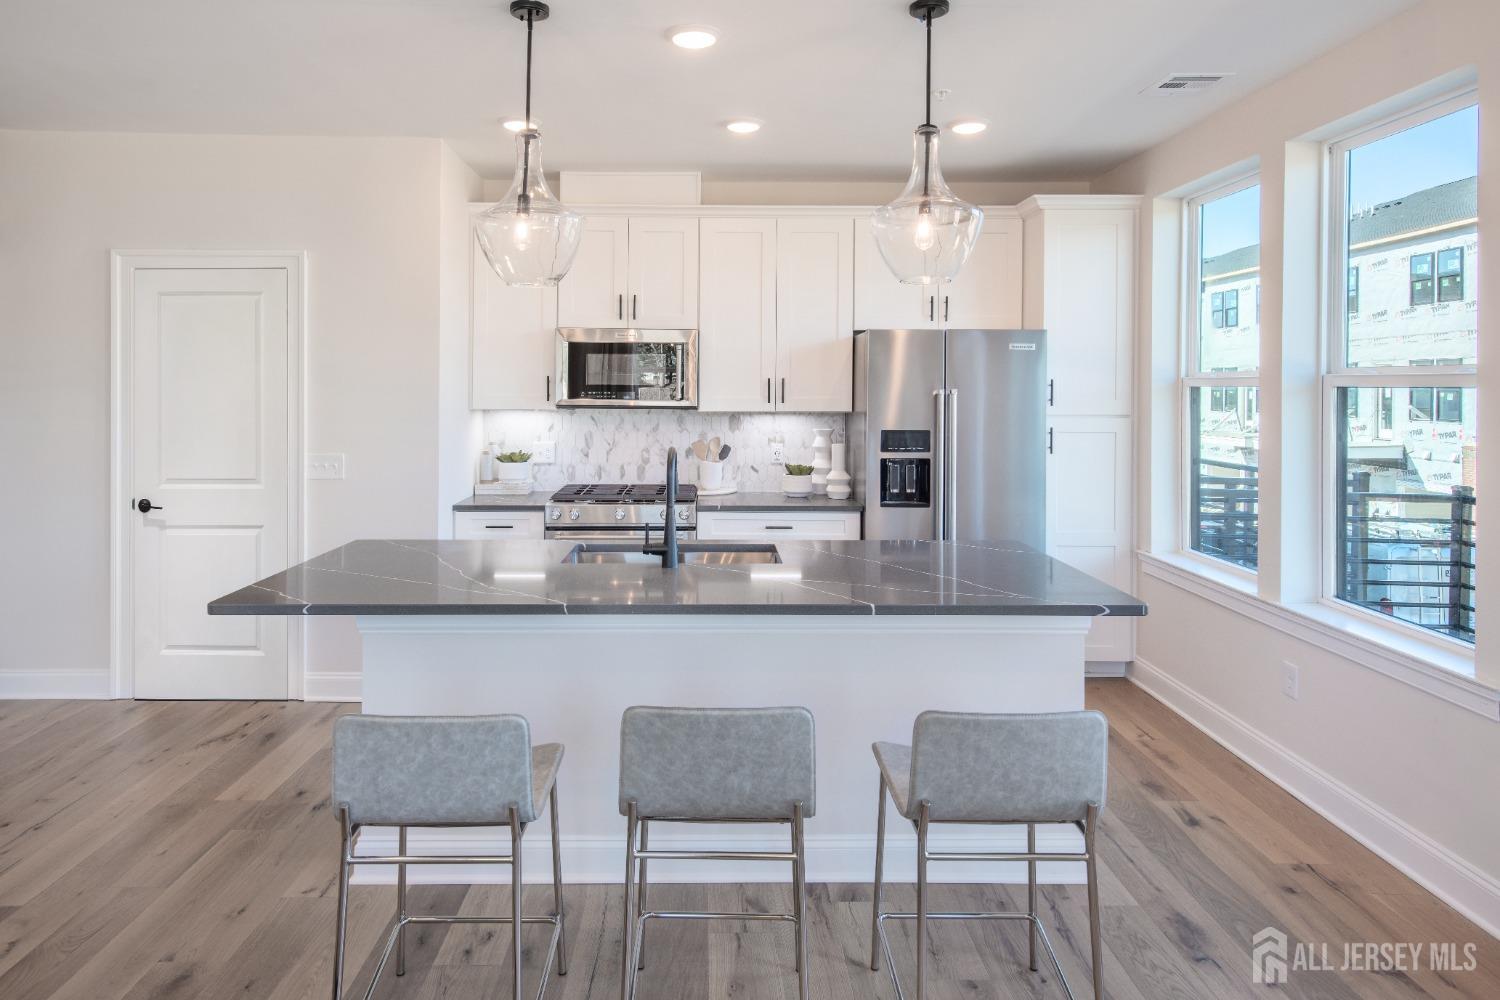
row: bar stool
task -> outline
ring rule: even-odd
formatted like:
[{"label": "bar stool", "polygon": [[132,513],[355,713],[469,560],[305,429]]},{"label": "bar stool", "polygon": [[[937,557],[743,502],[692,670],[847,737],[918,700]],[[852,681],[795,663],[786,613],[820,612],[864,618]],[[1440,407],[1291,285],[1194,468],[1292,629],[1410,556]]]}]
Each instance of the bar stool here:
[{"label": "bar stool", "polygon": [[[397,865],[397,917],[364,997],[369,1000],[394,949],[398,976],[405,973],[405,930],[409,924],[454,923],[507,923],[512,925],[514,997],[519,1000],[522,989],[522,924],[553,924],[537,995],[539,1000],[545,992],[555,954],[558,975],[566,974],[556,778],[564,750],[562,744],[531,745],[528,720],[516,715],[477,717],[393,717],[349,715],[338,718],[334,729],[332,801],[339,814],[341,843],[333,999],[342,1000],[350,874],[354,865]],[[455,915],[413,916],[406,911],[407,866],[411,864],[508,864],[512,870],[512,913],[508,916]],[[555,912],[551,916],[522,916],[522,838],[529,824],[538,818],[544,800],[550,808]],[[509,826],[512,852],[503,856],[440,856],[407,854],[407,834],[410,827],[455,827],[460,826]],[[398,827],[397,855],[356,857],[354,853],[361,832],[370,824]]]},{"label": "bar stool", "polygon": [[[1021,919],[1029,922],[1029,967],[1037,971],[1036,942],[1039,935],[1069,1000],[1074,997],[1037,913],[1036,865],[1037,861],[1083,861],[1087,870],[1093,984],[1096,1000],[1103,998],[1095,833],[1106,795],[1108,723],[1098,711],[1019,715],[996,715],[927,711],[916,718],[911,746],[880,742],[872,746],[881,774],[872,924],[871,970],[878,970],[880,953],[884,953],[898,997],[905,998],[883,924],[888,919],[916,920],[916,1000],[924,1000],[927,921],[934,919]],[[1026,861],[1028,869],[1027,912],[928,912],[927,865],[929,861]],[[887,791],[901,816],[913,822],[917,836],[917,908],[915,913],[881,913],[884,841]],[[1026,824],[1027,850],[1021,853],[929,852],[928,835],[933,823]],[[1073,823],[1084,836],[1083,853],[1037,853],[1036,823]]]},{"label": "bar stool", "polygon": [[[815,811],[814,719],[806,708],[718,709],[631,707],[622,718],[619,808],[627,820],[624,940],[622,950],[622,1000],[633,1000],[639,970],[644,968],[644,928],[649,919],[779,920],[793,923],[796,934],[796,962],[801,1000],[808,998],[804,821]],[[647,866],[650,859],[786,861],[793,865],[794,899],[793,913],[756,913],[647,911]],[[756,852],[661,850],[649,849],[649,829],[652,822],[711,823],[791,823],[791,850]]]}]

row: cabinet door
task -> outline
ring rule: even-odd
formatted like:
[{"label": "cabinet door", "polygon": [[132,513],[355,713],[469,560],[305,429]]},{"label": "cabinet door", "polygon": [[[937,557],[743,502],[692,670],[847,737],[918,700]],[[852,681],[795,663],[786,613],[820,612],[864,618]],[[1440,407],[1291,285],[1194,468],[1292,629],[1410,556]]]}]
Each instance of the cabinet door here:
[{"label": "cabinet door", "polygon": [[557,289],[548,287],[518,287],[507,285],[490,266],[476,238],[471,266],[471,407],[475,409],[540,409],[552,407],[557,317]]},{"label": "cabinet door", "polygon": [[1043,321],[1048,332],[1049,374],[1054,381],[1054,413],[1077,415],[1130,415],[1133,346],[1135,213],[1129,209],[1080,212],[1057,211],[1046,216],[1043,229]]},{"label": "cabinet door", "polygon": [[[1131,420],[1123,417],[1061,417],[1052,419],[1047,474],[1048,551],[1051,556],[1122,590],[1131,590],[1132,529]],[[1126,661],[1133,658],[1133,619],[1095,618],[1086,641],[1086,659],[1097,661]]]},{"label": "cabinet door", "polygon": [[543,512],[539,511],[520,511],[499,510],[495,511],[464,511],[454,512],[454,538],[460,540],[494,539],[499,540],[541,540],[544,536]]},{"label": "cabinet door", "polygon": [[701,221],[700,324],[699,347],[699,409],[705,411],[766,411],[774,409],[773,391],[776,359],[776,221],[771,219],[705,219]]},{"label": "cabinet door", "polygon": [[1022,226],[1019,217],[995,218],[986,218],[979,238],[965,266],[951,283],[937,292],[931,309],[941,327],[959,329],[1016,329],[1022,327]]},{"label": "cabinet door", "polygon": [[855,278],[854,329],[921,329],[936,328],[935,314],[929,310],[929,295],[927,287],[900,283],[889,269],[876,244],[869,218],[862,217],[855,220]]},{"label": "cabinet door", "polygon": [[861,536],[861,516],[859,512],[819,511],[771,512],[727,511],[700,511],[696,538],[701,541],[736,541],[773,542],[785,540],[858,540]]},{"label": "cabinet door", "polygon": [[582,241],[573,265],[558,285],[557,322],[561,327],[618,328],[628,326],[627,267],[629,239],[629,220],[622,217],[591,217],[585,219]]},{"label": "cabinet door", "polygon": [[777,220],[777,383],[775,387],[778,410],[798,412],[848,412],[852,406],[853,220],[847,217],[790,217]]},{"label": "cabinet door", "polygon": [[698,326],[699,219],[664,217],[660,218],[642,217],[629,219],[629,256],[626,311],[629,326],[645,329],[692,329]]}]

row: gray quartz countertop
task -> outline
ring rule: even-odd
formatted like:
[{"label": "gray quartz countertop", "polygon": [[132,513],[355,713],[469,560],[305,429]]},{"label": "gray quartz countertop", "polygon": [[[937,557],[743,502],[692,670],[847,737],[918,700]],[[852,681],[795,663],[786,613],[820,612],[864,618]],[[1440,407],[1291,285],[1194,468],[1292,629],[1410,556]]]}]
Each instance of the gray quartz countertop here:
[{"label": "gray quartz countertop", "polygon": [[1007,542],[842,541],[780,541],[775,546],[781,562],[764,565],[693,563],[668,572],[658,564],[624,563],[575,564],[568,561],[576,543],[560,541],[363,540],[352,542],[209,603],[210,614],[259,615],[682,614],[1142,616],[1147,612],[1142,601],[1026,546]]},{"label": "gray quartz countertop", "polygon": [[[794,498],[778,492],[740,492],[721,496],[699,496],[696,503],[700,511],[739,510],[765,512],[783,512],[796,510],[863,511],[863,501],[852,498],[844,500],[832,500],[825,496]],[[455,504],[452,509],[457,512],[543,510],[553,491],[535,491],[525,495],[510,496],[490,495],[473,495]]]}]

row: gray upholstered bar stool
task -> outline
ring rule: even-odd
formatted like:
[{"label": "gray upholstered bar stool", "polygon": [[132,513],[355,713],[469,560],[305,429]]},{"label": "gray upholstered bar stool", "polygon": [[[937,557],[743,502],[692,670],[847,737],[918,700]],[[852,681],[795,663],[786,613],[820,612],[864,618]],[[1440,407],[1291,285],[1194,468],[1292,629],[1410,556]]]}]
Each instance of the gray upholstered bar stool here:
[{"label": "gray upholstered bar stool", "polygon": [[[801,1000],[808,998],[804,821],[815,811],[814,719],[805,708],[716,709],[632,707],[624,713],[621,732],[620,812],[627,817],[626,899],[622,959],[622,1000],[634,998],[639,970],[645,968],[644,931],[648,919],[688,919],[782,920],[792,922],[796,933],[795,950]],[[793,913],[749,913],[652,911],[646,908],[648,863],[651,859],[784,861],[793,865]],[[790,823],[791,850],[762,852],[650,850],[648,833],[653,822],[710,823]]]},{"label": "gray upholstered bar stool", "polygon": [[[522,924],[553,924],[537,996],[543,996],[555,955],[559,975],[566,974],[556,779],[564,748],[560,743],[532,747],[528,722],[518,715],[475,717],[404,717],[349,715],[338,719],[334,730],[332,799],[342,830],[333,999],[342,1000],[349,885],[353,865],[397,865],[397,917],[365,995],[371,998],[394,947],[397,957],[397,976],[405,973],[405,929],[411,923],[510,923],[512,928],[514,998],[520,1000],[522,988]],[[406,913],[407,866],[413,864],[508,864],[512,870],[512,910],[509,916],[466,915],[414,916]],[[544,800],[550,808],[555,913],[550,915],[523,917],[521,840],[529,824],[539,817]],[[410,827],[456,827],[461,826],[508,826],[510,855],[433,856],[407,854],[407,834]],[[360,833],[369,825],[398,827],[397,855],[355,857],[354,853]]]},{"label": "gray upholstered bar stool", "polygon": [[[1102,999],[1102,965],[1095,842],[1098,817],[1106,801],[1108,720],[1098,711],[1019,715],[925,712],[915,722],[911,746],[878,742],[872,747],[881,772],[872,927],[871,970],[877,970],[883,950],[898,997],[905,998],[883,925],[888,918],[916,920],[916,1000],[924,1000],[927,921],[934,919],[1021,919],[1029,922],[1029,966],[1036,972],[1036,941],[1039,934],[1069,1000],[1074,997],[1037,914],[1036,865],[1038,861],[1081,861],[1086,863],[1094,994]],[[927,870],[928,861],[1026,861],[1028,869],[1028,906],[1026,912],[953,913],[928,911]],[[917,833],[917,908],[915,913],[881,913],[886,798],[888,791],[900,815],[912,822]],[[1026,824],[1028,849],[1023,853],[929,852],[928,831],[933,823],[992,824]],[[1067,823],[1077,826],[1084,838],[1084,852],[1040,854],[1036,849],[1036,823]]]}]

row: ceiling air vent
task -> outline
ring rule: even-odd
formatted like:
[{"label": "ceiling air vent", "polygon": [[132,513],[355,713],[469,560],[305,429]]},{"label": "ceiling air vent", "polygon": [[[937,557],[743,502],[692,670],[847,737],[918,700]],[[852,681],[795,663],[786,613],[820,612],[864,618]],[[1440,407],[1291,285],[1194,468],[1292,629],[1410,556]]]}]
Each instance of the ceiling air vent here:
[{"label": "ceiling air vent", "polygon": [[1141,93],[1162,96],[1191,93],[1205,90],[1220,82],[1232,74],[1224,73],[1181,73],[1174,74],[1144,90]]}]

